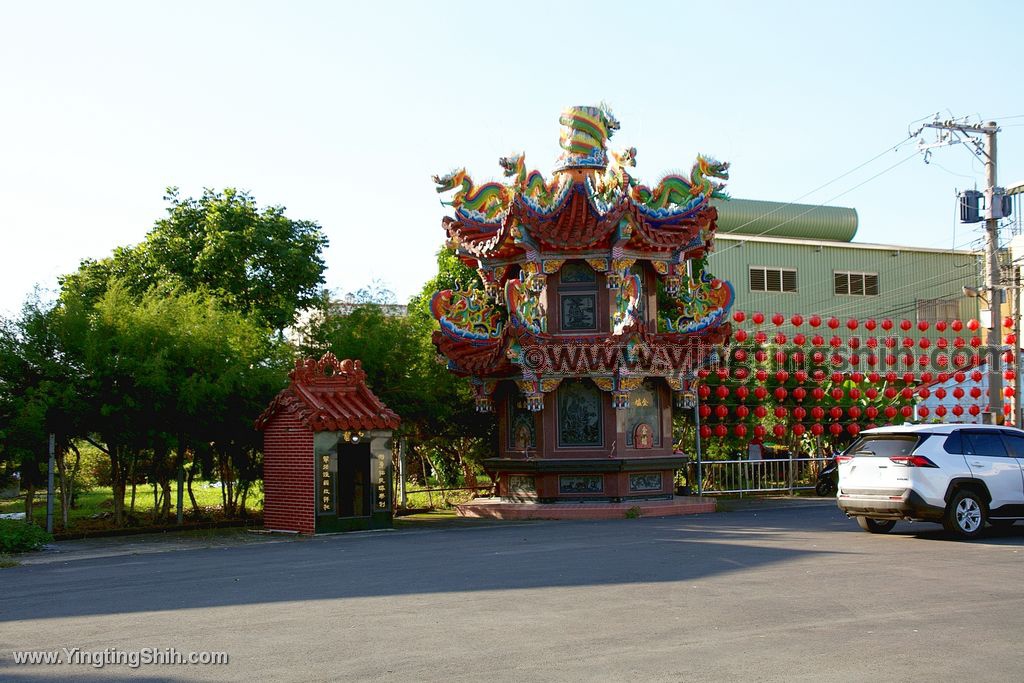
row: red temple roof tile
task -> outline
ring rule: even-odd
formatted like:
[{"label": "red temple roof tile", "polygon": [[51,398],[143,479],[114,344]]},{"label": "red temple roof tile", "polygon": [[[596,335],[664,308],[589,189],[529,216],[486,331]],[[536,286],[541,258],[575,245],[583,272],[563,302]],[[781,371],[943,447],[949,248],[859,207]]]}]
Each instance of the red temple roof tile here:
[{"label": "red temple roof tile", "polygon": [[256,421],[256,428],[262,430],[278,412],[294,413],[305,426],[313,431],[392,430],[399,426],[400,418],[379,399],[365,384],[366,376],[359,360],[339,360],[329,352],[318,361],[311,358],[297,360],[295,369],[289,373],[291,384],[279,393]]}]

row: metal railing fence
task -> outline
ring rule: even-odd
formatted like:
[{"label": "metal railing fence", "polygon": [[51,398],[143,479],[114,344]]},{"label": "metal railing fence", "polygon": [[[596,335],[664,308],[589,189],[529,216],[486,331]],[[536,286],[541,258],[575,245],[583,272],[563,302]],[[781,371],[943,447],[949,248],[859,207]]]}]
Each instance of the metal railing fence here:
[{"label": "metal railing fence", "polygon": [[778,492],[790,492],[801,490],[814,489],[818,472],[823,468],[829,459],[825,457],[797,457],[789,458],[750,460],[702,460],[702,479],[701,486],[703,494],[721,494]]}]

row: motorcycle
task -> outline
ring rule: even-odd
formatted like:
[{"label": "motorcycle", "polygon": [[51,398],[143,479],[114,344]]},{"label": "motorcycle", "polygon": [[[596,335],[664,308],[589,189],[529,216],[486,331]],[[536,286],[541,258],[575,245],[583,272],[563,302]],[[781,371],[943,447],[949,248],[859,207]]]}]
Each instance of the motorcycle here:
[{"label": "motorcycle", "polygon": [[838,490],[838,464],[833,456],[819,472],[815,484],[815,491],[816,495],[823,497],[831,496],[836,494]]}]

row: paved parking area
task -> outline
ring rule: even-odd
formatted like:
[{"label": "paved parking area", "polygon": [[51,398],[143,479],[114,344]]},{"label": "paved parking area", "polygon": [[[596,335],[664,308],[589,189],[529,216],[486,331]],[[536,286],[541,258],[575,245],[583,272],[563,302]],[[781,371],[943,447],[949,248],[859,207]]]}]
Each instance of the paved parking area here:
[{"label": "paved parking area", "polygon": [[[1019,680],[1024,659],[1019,642],[1024,622],[1024,525],[971,544],[946,540],[937,526],[900,524],[891,536],[867,535],[826,501],[795,506],[763,505],[695,517],[587,522],[534,522],[331,536],[295,542],[247,544],[76,559],[0,571],[0,680],[63,680],[83,678],[174,680],[822,680]],[[59,650],[66,647],[94,651],[175,648],[178,652],[227,651],[228,665],[105,667],[14,664],[13,650]]]}]

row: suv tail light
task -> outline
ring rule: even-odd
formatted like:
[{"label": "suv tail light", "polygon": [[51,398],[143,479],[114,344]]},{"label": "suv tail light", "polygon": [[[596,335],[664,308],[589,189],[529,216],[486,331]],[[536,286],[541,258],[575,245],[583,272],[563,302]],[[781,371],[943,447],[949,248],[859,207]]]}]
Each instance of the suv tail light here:
[{"label": "suv tail light", "polygon": [[836,455],[835,458],[836,463],[839,464],[853,460],[852,456],[844,455]]},{"label": "suv tail light", "polygon": [[908,456],[892,456],[889,458],[893,463],[909,467],[920,467],[937,468],[938,466],[925,456],[917,455],[912,455]]}]

